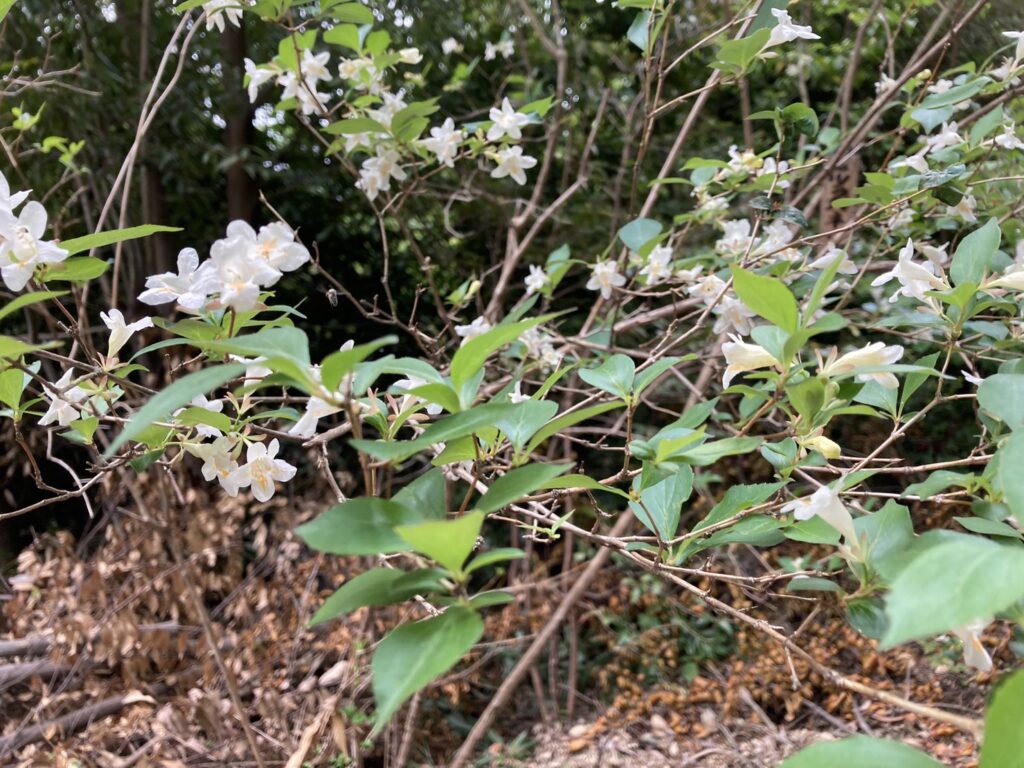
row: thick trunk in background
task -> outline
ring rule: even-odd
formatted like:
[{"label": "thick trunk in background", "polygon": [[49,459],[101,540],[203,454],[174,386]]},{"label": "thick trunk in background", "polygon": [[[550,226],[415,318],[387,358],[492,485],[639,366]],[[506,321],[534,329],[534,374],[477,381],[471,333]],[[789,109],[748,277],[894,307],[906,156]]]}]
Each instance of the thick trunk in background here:
[{"label": "thick trunk in background", "polygon": [[252,139],[252,118],[250,106],[244,84],[244,61],[246,50],[244,26],[239,28],[228,23],[222,36],[222,47],[224,58],[224,75],[225,97],[223,109],[226,126],[226,149],[229,162],[226,173],[228,212],[230,220],[238,219],[249,220],[254,216],[257,202],[257,189],[254,180],[246,171],[245,162]]}]

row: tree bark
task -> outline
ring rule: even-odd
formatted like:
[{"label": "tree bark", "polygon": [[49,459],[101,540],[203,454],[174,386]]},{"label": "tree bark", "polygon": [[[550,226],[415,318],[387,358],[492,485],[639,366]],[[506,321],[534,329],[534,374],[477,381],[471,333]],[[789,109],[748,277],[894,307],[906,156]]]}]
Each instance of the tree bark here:
[{"label": "tree bark", "polygon": [[250,220],[255,212],[257,201],[257,190],[254,180],[244,167],[253,138],[252,114],[244,84],[244,62],[246,51],[244,21],[241,27],[227,24],[221,39],[224,59],[224,74],[225,100],[223,109],[226,126],[226,146],[228,163],[226,173],[228,213],[231,220],[239,219]]}]

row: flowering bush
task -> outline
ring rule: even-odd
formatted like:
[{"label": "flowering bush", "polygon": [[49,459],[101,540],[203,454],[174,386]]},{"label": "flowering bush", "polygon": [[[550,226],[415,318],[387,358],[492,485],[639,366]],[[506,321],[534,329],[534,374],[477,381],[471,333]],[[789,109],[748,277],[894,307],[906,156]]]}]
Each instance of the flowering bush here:
[{"label": "flowering bush", "polygon": [[[567,108],[558,93],[528,101],[505,94],[465,117],[445,113],[445,96],[420,93],[421,72],[433,57],[464,55],[464,42],[445,39],[439,53],[398,47],[363,3],[188,1],[177,10],[213,34],[248,20],[280,29],[279,53],[269,62],[244,62],[249,99],[273,89],[276,109],[314,135],[343,183],[358,187],[381,224],[385,301],[366,314],[418,344],[422,356],[388,354],[398,335],[355,339],[315,361],[298,307],[273,303],[276,287],[309,269],[364,311],[366,304],[332,279],[298,221],[282,221],[270,205],[260,228],[235,220],[208,249],[182,249],[175,271],[149,275],[138,298],[155,316],[127,317],[114,305],[97,315],[108,331],[105,349],[79,320],[93,310],[79,286],[109,279],[100,249],[170,228],[146,225],[48,241],[46,208],[0,174],[0,266],[10,297],[0,316],[51,304],[65,317],[70,349],[25,333],[0,337],[0,400],[19,431],[46,427],[90,452],[94,474],[54,498],[87,495],[104,474],[162,472],[175,483],[193,468],[228,494],[265,502],[310,464],[294,446],[313,450],[338,502],[297,531],[310,548],[333,555],[378,557],[378,565],[343,584],[312,617],[319,624],[359,608],[410,602],[416,611],[372,650],[375,734],[412,696],[453,667],[484,636],[486,610],[516,598],[492,576],[525,553],[508,542],[507,531],[549,540],[568,532],[596,544],[595,570],[611,553],[774,639],[833,684],[980,733],[980,721],[924,706],[841,675],[787,634],[732,607],[697,582],[720,580],[792,593],[832,594],[853,627],[887,647],[938,636],[956,636],[971,668],[994,670],[983,632],[992,621],[1024,622],[1024,476],[1024,364],[1020,361],[1024,250],[1019,215],[1020,150],[1013,101],[1024,66],[1024,32],[1007,32],[996,57],[942,71],[940,51],[978,11],[967,13],[900,68],[890,59],[876,84],[877,97],[854,122],[819,114],[807,98],[746,116],[758,146],[733,146],[722,156],[680,156],[693,121],[688,117],[636,217],[614,231],[601,252],[580,252],[571,239],[542,259],[529,246],[581,186],[606,101],[599,107],[576,180],[552,178]],[[808,84],[806,52],[827,42],[823,29],[793,21],[813,9],[768,2],[700,41],[686,56],[711,54],[708,81],[698,92],[658,103],[668,59],[675,57],[671,4],[619,0],[646,79],[659,82],[645,121],[686,102],[695,120],[710,89],[739,90],[763,67]],[[411,199],[429,200],[439,177],[466,194],[517,195],[505,251],[490,273],[471,276],[445,299],[399,210]],[[438,313],[423,331],[389,293],[389,233],[399,232],[421,259],[424,287]],[[988,768],[1019,747],[1024,678],[1017,672],[999,689],[989,711],[980,760]],[[908,747],[863,738],[809,748],[786,765],[820,765],[826,751],[847,765],[870,753],[878,764],[904,764]],[[947,412],[967,439],[934,446],[937,460],[913,465],[899,459],[901,437]],[[346,499],[329,468],[327,445],[345,440],[359,465],[362,495]],[[567,53],[557,30],[524,1],[525,28],[561,68]],[[736,543],[760,549],[773,564],[762,577],[731,573],[722,553]],[[488,42],[456,76],[470,79],[475,66],[513,67],[512,36]],[[188,349],[159,388],[144,362],[174,346]],[[961,515],[940,523],[915,511],[929,502],[955,503]],[[739,483],[719,470],[740,461],[766,482]],[[835,175],[855,162],[866,164],[843,197]],[[772,559],[771,550],[786,541],[806,547],[801,557]],[[656,207],[659,195],[678,187],[688,192],[670,209]],[[474,729],[455,762],[467,759],[481,733]]]}]

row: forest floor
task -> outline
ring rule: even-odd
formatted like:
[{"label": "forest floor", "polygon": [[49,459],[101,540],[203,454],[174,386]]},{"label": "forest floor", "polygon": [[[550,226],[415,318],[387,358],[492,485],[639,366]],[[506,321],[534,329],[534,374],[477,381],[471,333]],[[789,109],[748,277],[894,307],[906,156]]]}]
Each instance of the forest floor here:
[{"label": "forest floor", "polygon": [[[442,765],[571,583],[561,542],[534,550],[530,589],[518,590],[519,600],[488,613],[486,643],[424,695],[414,719],[404,715],[372,746],[364,742],[372,709],[367,660],[374,643],[396,621],[416,618],[415,609],[360,611],[347,619],[311,629],[305,623],[322,600],[367,563],[312,554],[293,535],[294,526],[321,510],[322,501],[276,498],[255,514],[240,503],[188,489],[179,500],[180,519],[152,521],[159,509],[111,510],[81,537],[64,532],[39,534],[0,583],[0,766],[65,766],[69,768],[171,768],[255,765],[243,723],[247,723],[267,768],[302,768],[394,765],[401,742],[411,739],[410,765]],[[954,728],[833,688],[800,661],[754,631],[736,627],[623,565],[614,565],[592,585],[559,638],[498,720],[477,766],[644,766],[769,767],[811,741],[859,733],[897,738],[927,750],[945,765],[966,768],[977,763],[975,741]],[[743,590],[711,585],[721,599],[800,636],[801,645],[856,681],[960,714],[979,714],[993,679],[963,668],[955,642],[883,652],[847,624],[837,603],[796,597],[768,600]],[[1009,630],[993,630],[985,639],[1000,669],[1012,664]],[[738,549],[722,567],[757,568],[757,558]]]}]

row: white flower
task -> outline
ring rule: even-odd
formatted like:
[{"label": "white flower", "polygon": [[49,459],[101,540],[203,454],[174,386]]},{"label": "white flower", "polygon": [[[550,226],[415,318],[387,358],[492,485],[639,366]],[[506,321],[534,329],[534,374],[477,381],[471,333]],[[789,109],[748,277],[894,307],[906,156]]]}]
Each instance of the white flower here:
[{"label": "white flower", "polygon": [[1019,291],[1024,291],[1024,264],[1017,263],[1013,263],[1005,269],[1001,277],[987,280],[982,289],[987,290],[991,288],[1004,288]]},{"label": "white flower", "polygon": [[30,194],[28,190],[11,193],[9,183],[4,174],[0,171],[0,217],[4,214],[11,214],[15,208],[19,206]]},{"label": "white flower", "polygon": [[503,101],[500,108],[491,108],[489,114],[492,124],[487,132],[487,141],[496,141],[507,135],[512,140],[521,140],[521,127],[527,125],[530,121],[529,116],[523,113],[517,112],[512,106],[507,96]]},{"label": "white flower", "polygon": [[499,55],[506,59],[510,58],[514,52],[514,43],[510,38],[496,43],[486,42],[485,47],[484,60],[489,61],[493,60]]},{"label": "white flower", "polygon": [[229,436],[222,436],[209,443],[185,444],[185,450],[203,461],[201,472],[205,480],[210,481],[217,479],[222,488],[232,497],[237,496],[240,485],[237,473],[239,466],[233,455],[233,448],[237,442],[236,438]]},{"label": "white flower", "polygon": [[237,468],[230,473],[229,478],[239,488],[250,487],[255,498],[262,503],[272,498],[276,490],[275,481],[285,482],[293,478],[297,469],[283,460],[276,458],[279,448],[278,440],[274,439],[267,445],[263,443],[251,443],[247,449],[246,464]]},{"label": "white flower", "polygon": [[1017,61],[1024,59],[1024,31],[1006,31],[1001,34],[1006,37],[1016,41],[1016,45],[1014,55],[1014,60]]},{"label": "white flower", "polygon": [[264,84],[273,80],[281,74],[280,69],[275,65],[266,65],[258,66],[249,58],[244,58],[245,73],[247,80],[247,91],[251,103],[255,103],[258,97],[259,88]]},{"label": "white flower", "polygon": [[536,292],[542,291],[549,281],[549,278],[544,268],[537,265],[529,265],[529,275],[524,280],[527,296],[531,295]]},{"label": "white flower", "polygon": [[473,320],[470,324],[464,325],[455,325],[454,329],[457,335],[462,338],[461,345],[492,329],[491,325],[484,317],[480,316]]},{"label": "white flower", "polygon": [[[275,270],[280,277],[280,273],[294,271],[310,260],[310,255],[306,247],[295,241],[295,232],[284,222],[275,222],[262,226],[258,233],[244,220],[236,220],[229,223],[226,231],[228,238],[237,238],[247,245],[250,257],[260,260]],[[261,285],[268,286],[276,282],[276,277],[273,282],[262,282]]]},{"label": "white flower", "polygon": [[968,194],[963,196],[955,206],[946,206],[945,213],[948,216],[961,218],[964,222],[976,222],[977,218],[975,213],[976,207],[976,198],[972,195]]},{"label": "white flower", "polygon": [[219,32],[223,33],[225,29],[225,17],[233,26],[240,27],[243,12],[237,0],[209,0],[201,6],[206,13],[206,26],[207,32],[215,27]]},{"label": "white flower", "polygon": [[399,50],[399,60],[403,63],[409,65],[414,65],[419,63],[422,61],[423,57],[420,51],[414,47]]},{"label": "white flower", "polygon": [[401,110],[408,106],[403,97],[404,93],[395,94],[388,92],[383,92],[381,96],[383,103],[379,108],[368,110],[368,114],[376,121],[390,129],[392,120]]},{"label": "white flower", "polygon": [[722,296],[726,288],[726,282],[712,273],[702,278],[688,289],[688,294],[693,297],[698,298],[708,306],[715,304]]},{"label": "white flower", "polygon": [[491,177],[497,179],[509,176],[520,185],[524,185],[526,181],[525,171],[537,165],[537,160],[530,156],[524,156],[521,146],[513,146],[498,150],[495,154],[496,167],[491,172]]},{"label": "white flower", "polygon": [[509,398],[514,405],[522,402],[529,401],[531,397],[522,393],[521,390],[521,381],[517,380],[514,385],[513,390],[509,394]]},{"label": "white flower", "polygon": [[1000,81],[1015,85],[1019,84],[1020,79],[1016,77],[1012,77],[1019,64],[1019,60],[1013,59],[1009,57],[1005,57],[999,67],[992,69],[990,73],[994,78]]},{"label": "white flower", "polygon": [[655,285],[672,276],[671,263],[673,255],[672,247],[667,246],[658,246],[651,251],[644,266],[638,274],[646,278],[647,285]]},{"label": "white flower", "polygon": [[780,367],[779,361],[760,345],[745,342],[733,333],[730,342],[725,342],[722,346],[727,365],[723,377],[723,387],[728,387],[735,376],[746,372],[768,367]]},{"label": "white flower", "polygon": [[[38,202],[32,201],[25,204],[17,218],[9,211],[0,209],[0,274],[6,286],[12,291],[21,291],[34,274],[36,266],[61,262],[69,256],[67,252],[52,241],[41,240],[46,228],[47,216],[45,208]],[[16,199],[19,203],[21,192],[13,196],[7,196],[7,200]]]},{"label": "white flower", "polygon": [[881,94],[887,92],[895,86],[897,81],[893,78],[889,77],[885,72],[881,72],[879,80],[874,85],[874,87],[876,94]]},{"label": "white flower", "polygon": [[809,269],[825,270],[832,266],[839,259],[840,264],[837,270],[838,274],[850,275],[857,274],[858,270],[856,264],[850,259],[845,250],[840,249],[830,243],[823,255],[808,264]]},{"label": "white flower", "polygon": [[318,422],[322,418],[340,411],[341,407],[316,396],[311,396],[308,400],[303,414],[289,430],[288,434],[303,438],[310,438],[315,434]]},{"label": "white flower", "polygon": [[949,243],[944,243],[940,246],[936,246],[926,243],[919,243],[915,245],[917,251],[923,255],[938,268],[944,268],[949,261],[949,256],[946,252]]},{"label": "white flower", "polygon": [[758,170],[757,175],[774,174],[778,177],[775,186],[780,189],[786,189],[792,184],[789,180],[782,178],[789,170],[789,164],[787,160],[778,161],[773,157],[769,157],[764,159],[762,167]]},{"label": "white flower", "polygon": [[680,282],[690,284],[695,282],[703,271],[704,265],[698,265],[688,269],[680,269],[675,272],[675,279]]},{"label": "white flower", "polygon": [[262,380],[273,373],[272,369],[262,364],[267,360],[263,357],[251,358],[251,359],[236,355],[228,355],[229,359],[233,362],[244,364],[246,367],[244,377],[246,383]]},{"label": "white flower", "polygon": [[729,256],[739,256],[745,254],[750,246],[751,240],[751,222],[747,219],[738,219],[721,222],[723,236],[715,244],[715,248],[718,253]]},{"label": "white flower", "polygon": [[[411,376],[397,381],[392,385],[394,389],[407,393],[419,387],[424,386],[427,382],[415,376]],[[421,397],[410,394],[406,394],[399,406],[399,411],[403,411],[407,408],[417,403],[425,401]],[[426,412],[430,415],[439,415],[443,410],[442,406],[436,403],[428,403],[426,407]]]},{"label": "white flower", "polygon": [[963,644],[963,656],[965,664],[987,673],[992,670],[993,664],[990,656],[982,644],[980,638],[980,634],[992,619],[982,619],[960,627],[956,627],[951,630]]},{"label": "white flower", "polygon": [[145,328],[153,327],[152,317],[145,317],[127,325],[121,311],[115,308],[107,312],[100,312],[100,318],[110,331],[107,355],[109,359],[115,359],[120,350],[134,333]]},{"label": "white flower", "polygon": [[[851,351],[836,358],[836,350],[833,348],[828,360],[820,367],[819,374],[825,377],[832,377],[847,374],[863,367],[873,367],[893,364],[903,357],[904,347],[896,345],[887,346],[882,342],[873,342],[860,349]],[[896,378],[891,372],[870,372],[857,375],[856,380],[862,382],[875,381],[887,389],[895,389],[899,386]]]},{"label": "white flower", "polygon": [[728,164],[731,170],[735,172],[748,174],[757,172],[763,165],[763,161],[752,149],[746,148],[741,154],[736,145],[731,145],[728,150],[730,160]]},{"label": "white flower", "polygon": [[618,263],[613,260],[602,260],[592,265],[592,274],[586,285],[587,290],[599,290],[602,298],[606,300],[610,298],[614,288],[624,286],[626,281],[625,277],[618,272]]},{"label": "white flower", "polygon": [[53,386],[56,393],[44,387],[44,395],[49,401],[49,408],[38,423],[43,426],[56,422],[63,427],[78,419],[80,414],[76,406],[88,397],[88,392],[78,385],[70,386],[73,371],[68,369]]},{"label": "white flower", "polygon": [[961,144],[965,141],[958,132],[958,124],[955,122],[943,123],[938,133],[926,138],[926,151],[930,152],[934,152],[944,148]]},{"label": "white flower", "polygon": [[813,32],[812,27],[794,24],[790,15],[785,9],[771,9],[777,21],[776,26],[772,28],[770,36],[765,46],[766,48],[793,41],[797,39],[803,39],[814,40],[821,38]]},{"label": "white flower", "polygon": [[208,296],[216,290],[215,270],[209,261],[200,266],[198,253],[192,248],[185,248],[180,251],[177,258],[177,274],[169,272],[147,277],[145,284],[146,288],[138,297],[141,302],[150,305],[157,305],[176,301],[184,309],[194,312],[199,310],[204,304]]},{"label": "white flower", "polygon": [[463,48],[463,44],[451,36],[442,41],[441,47],[442,51],[445,55],[462,52]]},{"label": "white flower", "polygon": [[280,272],[252,254],[251,243],[246,237],[236,236],[216,241],[211,248],[210,262],[216,275],[220,306],[233,308],[237,312],[248,312],[255,307],[259,299],[260,287],[272,285],[280,276]]},{"label": "white flower", "polygon": [[926,291],[941,291],[949,288],[940,270],[932,262],[922,265],[912,261],[914,250],[913,241],[908,238],[907,243],[900,252],[897,264],[891,271],[875,278],[870,285],[874,287],[884,285],[895,277],[901,286],[890,298],[890,302],[895,302],[902,294],[925,302],[929,302],[931,298],[926,295]]},{"label": "white flower", "polygon": [[916,154],[890,163],[889,167],[893,170],[903,167],[908,167],[920,174],[928,173],[930,169],[927,161],[921,152]]},{"label": "white flower", "polygon": [[937,94],[947,93],[954,85],[954,81],[947,79],[941,78],[925,89],[930,93]]},{"label": "white flower", "polygon": [[440,127],[431,127],[430,132],[430,138],[424,139],[420,142],[424,148],[436,155],[438,162],[450,167],[454,167],[454,160],[457,154],[460,144],[464,138],[462,130],[456,128],[453,119],[448,117]]},{"label": "white flower", "polygon": [[753,328],[751,320],[755,315],[742,302],[735,298],[726,297],[715,307],[714,312],[717,318],[713,328],[713,333],[721,333],[732,330],[741,335],[748,335]]},{"label": "white flower", "polygon": [[980,386],[985,379],[985,378],[969,372],[967,371],[962,371],[961,374],[966,381],[976,386]]},{"label": "white flower", "polygon": [[887,226],[892,229],[896,229],[910,225],[915,220],[916,214],[915,210],[910,207],[903,207],[887,221]]},{"label": "white flower", "polygon": [[808,520],[815,516],[819,517],[843,535],[851,546],[856,544],[857,536],[852,517],[836,492],[827,486],[823,486],[814,492],[811,496],[798,499],[783,506],[781,510],[784,513],[792,512],[797,520]]},{"label": "white flower", "polygon": [[400,157],[397,151],[382,147],[378,147],[376,156],[367,159],[363,162],[360,173],[360,178],[355,187],[362,189],[370,200],[374,200],[381,191],[386,192],[390,191],[391,180],[404,181],[408,176],[399,164]]},{"label": "white flower", "polygon": [[993,140],[995,144],[1004,149],[1010,150],[1017,149],[1024,149],[1024,141],[1017,137],[1013,124],[1008,124],[1003,126],[1003,132],[995,137]]}]

